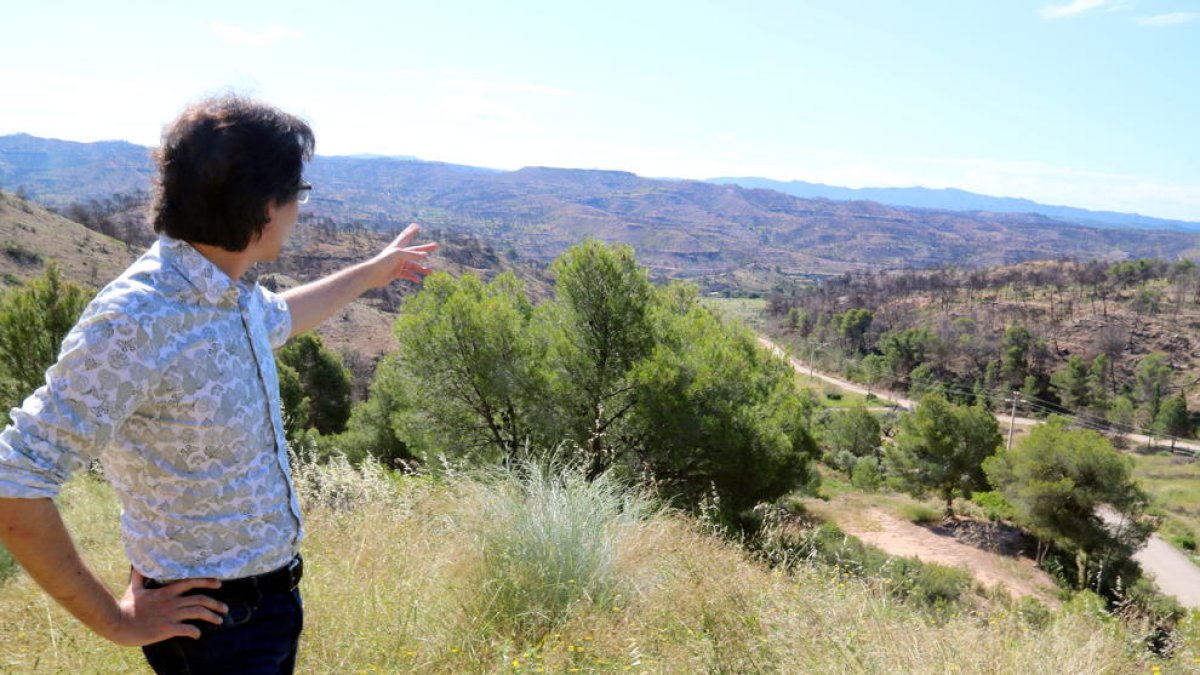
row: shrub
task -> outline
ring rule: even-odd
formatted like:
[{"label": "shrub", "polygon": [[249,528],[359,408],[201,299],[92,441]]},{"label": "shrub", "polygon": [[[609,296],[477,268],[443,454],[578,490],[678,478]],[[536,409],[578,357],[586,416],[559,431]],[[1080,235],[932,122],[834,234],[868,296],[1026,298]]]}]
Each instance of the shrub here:
[{"label": "shrub", "polygon": [[900,509],[902,517],[915,523],[923,524],[940,522],[942,519],[942,515],[939,511],[924,504],[917,503],[915,504],[905,504]]},{"label": "shrub", "polygon": [[1171,538],[1175,545],[1184,550],[1191,552],[1195,552],[1197,549],[1197,544],[1194,531],[1188,530]]},{"label": "shrub", "polygon": [[485,520],[492,526],[478,534],[483,555],[481,587],[487,606],[481,609],[485,624],[533,643],[567,619],[574,605],[583,602],[603,611],[619,593],[621,582],[615,571],[618,552],[617,543],[622,530],[651,513],[650,501],[620,485],[608,472],[588,482],[579,467],[548,460],[522,460],[515,468],[502,472],[484,507]]},{"label": "shrub", "polygon": [[961,600],[973,583],[971,575],[964,571],[939,565],[924,563],[917,559],[896,557],[846,534],[833,524],[826,523],[807,529],[800,535],[783,534],[777,527],[766,527],[758,543],[760,551],[769,559],[777,563],[810,562],[834,566],[841,574],[882,582],[892,596],[928,610],[938,619],[947,619],[961,609]]},{"label": "shrub", "polygon": [[883,479],[878,460],[873,457],[859,457],[854,464],[851,481],[856,488],[868,492],[873,492],[879,489]]},{"label": "shrub", "polygon": [[1014,519],[1015,511],[1011,504],[1007,501],[1001,493],[994,491],[974,492],[970,500],[981,508],[988,519],[994,521]]},{"label": "shrub", "polygon": [[1026,596],[1019,599],[1017,603],[1016,610],[1017,615],[1030,627],[1036,629],[1041,629],[1048,625],[1054,616],[1042,603],[1032,596]]}]

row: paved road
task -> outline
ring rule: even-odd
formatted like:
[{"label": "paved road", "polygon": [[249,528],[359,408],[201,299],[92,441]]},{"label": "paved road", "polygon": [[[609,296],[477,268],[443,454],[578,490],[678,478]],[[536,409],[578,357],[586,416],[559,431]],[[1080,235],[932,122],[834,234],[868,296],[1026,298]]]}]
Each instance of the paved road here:
[{"label": "paved road", "polygon": [[[1200,569],[1185,555],[1157,535],[1152,535],[1145,546],[1135,554],[1134,558],[1163,594],[1174,596],[1186,608],[1200,608]],[[1111,509],[1101,508],[1100,515],[1110,526],[1119,527],[1123,518]]]},{"label": "paved road", "polygon": [[[1156,535],[1152,535],[1145,547],[1135,554],[1134,558],[1163,593],[1173,596],[1187,608],[1200,607],[1200,568],[1193,564],[1187,556]],[[765,347],[780,357],[785,358],[796,371],[807,374],[844,389],[865,395],[868,389],[854,383],[811,369],[810,365],[786,354],[784,350],[767,338],[759,336],[758,340]],[[872,389],[872,393],[881,398],[889,399],[908,410],[914,410],[917,402],[880,389]],[[1016,425],[1025,427],[1040,424],[1039,420],[1017,416],[1014,421]],[[1136,443],[1150,443],[1151,439],[1141,434],[1125,434],[1126,438]],[[1121,517],[1110,511],[1100,513],[1111,524],[1118,525]],[[1179,441],[1176,446],[1200,452],[1200,445]],[[1009,425],[1010,415],[995,414],[1002,425]]]}]

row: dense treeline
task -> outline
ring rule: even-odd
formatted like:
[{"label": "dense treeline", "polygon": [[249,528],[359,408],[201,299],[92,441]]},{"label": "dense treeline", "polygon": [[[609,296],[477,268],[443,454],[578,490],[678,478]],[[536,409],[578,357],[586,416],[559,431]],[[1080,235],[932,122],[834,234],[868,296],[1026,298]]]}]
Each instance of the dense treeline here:
[{"label": "dense treeline", "polygon": [[994,409],[1005,406],[1011,392],[1018,392],[1026,413],[1066,412],[1086,417],[1089,424],[1143,429],[1155,433],[1186,436],[1192,432],[1186,396],[1189,382],[1172,374],[1189,368],[1191,340],[1184,334],[1200,308],[1200,269],[1192,261],[1136,260],[1117,263],[1044,262],[991,270],[948,269],[843,275],[814,286],[773,292],[767,309],[802,353],[866,383],[921,394],[935,390],[959,402],[980,402]]}]

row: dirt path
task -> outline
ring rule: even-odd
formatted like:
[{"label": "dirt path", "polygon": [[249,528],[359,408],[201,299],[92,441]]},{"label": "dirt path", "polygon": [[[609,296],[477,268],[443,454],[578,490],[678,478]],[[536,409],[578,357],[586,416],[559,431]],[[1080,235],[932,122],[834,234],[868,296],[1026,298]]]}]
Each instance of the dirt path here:
[{"label": "dirt path", "polygon": [[936,533],[926,528],[895,517],[878,508],[871,508],[864,514],[868,523],[837,523],[843,531],[892,555],[917,558],[923,561],[963,569],[969,572],[983,585],[989,587],[1001,586],[1015,597],[1032,596],[1050,606],[1057,606],[1054,582],[1046,573],[1036,568],[1034,562],[1028,558],[1012,557],[986,551],[960,542],[951,536]]}]

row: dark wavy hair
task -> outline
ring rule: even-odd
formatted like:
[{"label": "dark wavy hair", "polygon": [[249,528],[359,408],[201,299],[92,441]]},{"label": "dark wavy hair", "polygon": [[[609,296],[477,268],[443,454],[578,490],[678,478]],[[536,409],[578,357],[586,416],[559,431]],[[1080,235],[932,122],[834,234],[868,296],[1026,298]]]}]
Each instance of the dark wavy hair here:
[{"label": "dark wavy hair", "polygon": [[190,242],[216,246],[231,251],[241,251],[259,237],[268,220],[267,205],[273,199],[282,206],[298,196],[304,162],[312,158],[316,140],[307,122],[264,103],[230,94],[195,103],[164,129],[161,146],[155,154],[159,172],[152,211],[154,231]]}]

